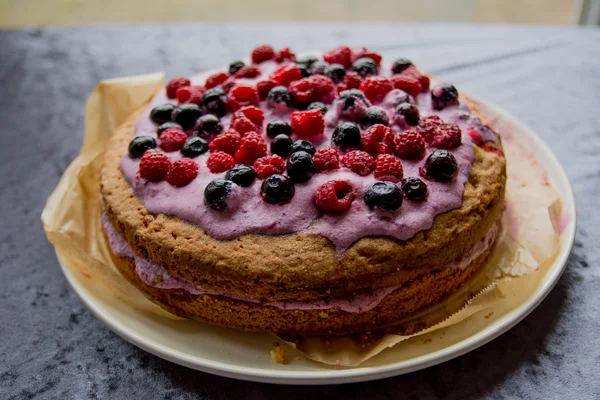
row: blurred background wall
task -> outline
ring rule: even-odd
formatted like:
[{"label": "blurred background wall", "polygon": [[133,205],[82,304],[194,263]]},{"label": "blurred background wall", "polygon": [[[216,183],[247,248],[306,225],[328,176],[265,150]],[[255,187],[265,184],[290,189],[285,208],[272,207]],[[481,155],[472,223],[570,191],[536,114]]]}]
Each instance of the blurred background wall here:
[{"label": "blurred background wall", "polygon": [[0,27],[16,27],[32,25],[78,25],[116,23],[209,21],[214,22],[232,21],[239,22],[272,21],[355,21],[362,22],[385,21],[441,21],[497,23],[544,24],[576,24],[581,18],[580,11],[590,0],[302,0],[131,0],[0,0]]}]

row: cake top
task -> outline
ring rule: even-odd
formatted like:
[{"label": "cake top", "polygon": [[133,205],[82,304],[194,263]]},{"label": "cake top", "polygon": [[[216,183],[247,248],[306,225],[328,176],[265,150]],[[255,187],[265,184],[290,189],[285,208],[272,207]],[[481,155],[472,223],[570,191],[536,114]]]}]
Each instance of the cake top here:
[{"label": "cake top", "polygon": [[226,71],[209,71],[190,78],[174,78],[153,100],[148,110],[136,123],[135,136],[121,162],[121,169],[128,182],[150,212],[174,215],[198,226],[217,239],[226,240],[249,234],[315,233],[328,237],[340,252],[360,238],[368,236],[389,236],[403,241],[431,226],[436,215],[460,207],[465,184],[470,175],[474,156],[473,145],[497,140],[495,133],[473,114],[454,86],[444,83],[430,86],[430,80],[408,60],[400,58],[390,64],[382,62],[381,56],[364,48],[353,51],[344,45],[320,56],[312,55],[297,57],[288,48],[276,52],[269,46],[260,46],[252,51],[251,62],[233,61]]}]

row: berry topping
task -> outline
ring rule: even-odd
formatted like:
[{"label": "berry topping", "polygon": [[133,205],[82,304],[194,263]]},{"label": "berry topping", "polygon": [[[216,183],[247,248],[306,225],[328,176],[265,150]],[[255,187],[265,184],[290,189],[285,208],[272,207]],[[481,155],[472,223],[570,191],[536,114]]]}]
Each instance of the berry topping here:
[{"label": "berry topping", "polygon": [[241,136],[238,132],[230,129],[224,133],[218,136],[210,142],[208,146],[211,152],[224,152],[232,156],[234,156],[240,146]]},{"label": "berry topping", "polygon": [[365,129],[373,125],[380,124],[380,125],[389,126],[389,119],[387,113],[381,108],[376,106],[372,106],[366,110],[361,122],[363,129]]},{"label": "berry topping", "polygon": [[164,151],[169,152],[181,150],[186,142],[188,137],[182,130],[178,129],[167,129],[161,133],[160,138],[160,146]]},{"label": "berry topping", "polygon": [[370,75],[377,75],[379,71],[378,72],[378,67],[376,63],[372,59],[367,57],[364,57],[357,60],[352,64],[352,68],[354,72],[358,73],[362,78],[366,77]]},{"label": "berry topping", "polygon": [[244,106],[252,105],[254,106],[258,106],[260,101],[259,100],[257,89],[251,86],[243,85],[238,85],[230,90],[227,96],[230,108],[234,111],[239,109]]},{"label": "berry topping", "polygon": [[431,95],[432,105],[435,110],[442,110],[448,106],[455,105],[459,104],[459,95],[457,89],[451,84],[444,83],[434,87],[431,91]]},{"label": "berry topping", "polygon": [[433,180],[443,182],[452,180],[458,174],[458,166],[455,157],[447,150],[438,149],[429,155],[421,171],[427,177]]},{"label": "berry topping", "polygon": [[278,85],[277,84],[277,83],[271,80],[264,80],[257,83],[256,87],[259,95],[259,100],[263,100],[267,99],[267,97],[271,89]]},{"label": "berry topping", "polygon": [[244,116],[254,123],[258,127],[262,127],[264,120],[264,115],[263,111],[259,108],[254,106],[246,106],[241,108],[233,114],[232,120],[243,116]]},{"label": "berry topping", "polygon": [[294,185],[290,179],[286,176],[278,174],[275,174],[264,180],[261,186],[261,196],[265,202],[272,204],[279,204],[288,202],[294,195]]},{"label": "berry topping", "polygon": [[213,139],[212,138],[218,135],[223,131],[223,127],[219,119],[214,115],[210,114],[206,114],[198,118],[195,124],[194,133],[201,137]]},{"label": "berry topping", "polygon": [[129,153],[132,158],[140,158],[148,150],[156,148],[157,144],[154,138],[150,136],[138,136],[133,139],[129,144]]},{"label": "berry topping", "polygon": [[420,114],[419,109],[415,105],[408,102],[405,102],[398,105],[395,110],[396,111],[396,115],[400,117],[399,121],[404,121],[406,125],[414,126],[418,125],[420,118]]},{"label": "berry topping", "polygon": [[311,65],[309,69],[310,74],[313,75],[325,75],[326,71],[330,64],[326,62],[322,61],[317,61]]},{"label": "berry topping", "polygon": [[288,135],[288,136],[292,134],[292,128],[290,124],[284,121],[278,120],[274,120],[269,122],[266,129],[267,136],[273,138],[281,134]]},{"label": "berry topping", "polygon": [[422,90],[422,86],[418,78],[408,74],[403,73],[401,74],[393,75],[390,79],[391,83],[394,88],[402,90],[407,93],[414,97],[419,94]]},{"label": "berry topping", "polygon": [[245,66],[245,63],[244,62],[240,60],[237,60],[230,63],[228,71],[230,75],[234,75],[237,72],[243,67]]},{"label": "berry topping", "polygon": [[406,76],[410,76],[417,79],[421,85],[422,89],[421,91],[425,91],[429,90],[430,81],[428,77],[422,74],[421,73],[415,66],[410,66],[399,75]]},{"label": "berry topping", "polygon": [[346,71],[344,67],[340,64],[330,64],[325,70],[325,75],[331,79],[334,83],[338,83],[342,82],[346,74]]},{"label": "berry topping", "polygon": [[342,116],[359,122],[364,116],[365,110],[371,106],[371,105],[360,90],[356,89],[350,89],[341,92],[339,97],[335,103],[338,113]]},{"label": "berry topping", "polygon": [[240,116],[233,120],[229,128],[231,128],[243,136],[249,132],[255,132],[259,129],[257,127],[251,120],[244,116]]},{"label": "berry topping", "polygon": [[267,103],[270,108],[281,108],[279,107],[287,108],[292,107],[294,103],[294,99],[287,87],[283,86],[274,86],[270,91],[267,98]]},{"label": "berry topping", "polygon": [[427,143],[434,147],[445,149],[451,149],[457,147],[461,144],[462,136],[460,128],[456,124],[449,122],[444,122],[439,116],[429,116],[422,119],[417,127],[417,131],[421,134]]},{"label": "berry topping", "polygon": [[160,135],[164,130],[172,128],[182,130],[182,128],[180,125],[173,122],[166,122],[162,124],[157,128],[157,136],[161,136]]},{"label": "berry topping", "polygon": [[297,66],[300,70],[303,78],[305,78],[311,75],[309,68],[306,64],[297,64]]},{"label": "berry topping", "polygon": [[269,45],[262,45],[257,47],[253,50],[251,54],[251,58],[253,63],[258,64],[273,59],[275,55],[274,49]]},{"label": "berry topping", "polygon": [[419,134],[428,142],[430,142],[436,134],[439,129],[444,125],[444,121],[440,117],[436,115],[431,115],[421,119],[416,129]]},{"label": "berry topping", "polygon": [[399,58],[394,61],[391,70],[393,74],[399,74],[401,73],[408,68],[414,64],[409,60],[405,58]]},{"label": "berry topping", "polygon": [[253,168],[246,165],[237,165],[229,170],[226,174],[225,179],[229,180],[242,187],[247,187],[251,185],[254,181],[256,177],[256,173]]},{"label": "berry topping", "polygon": [[211,154],[207,159],[206,163],[209,170],[213,173],[220,173],[226,171],[234,166],[235,164],[234,158],[230,155],[226,153],[221,151],[216,152]]},{"label": "berry topping", "polygon": [[152,121],[158,124],[163,124],[163,123],[171,121],[172,114],[175,109],[175,106],[167,103],[167,104],[158,105],[151,110],[150,117]]},{"label": "berry topping", "polygon": [[309,79],[310,78],[305,78],[291,83],[289,87],[290,91],[294,97],[296,102],[300,105],[304,105],[308,104],[312,101],[318,101],[313,99],[317,97],[316,89]]},{"label": "berry topping", "polygon": [[273,71],[270,76],[270,79],[274,81],[279,85],[288,87],[291,82],[302,79],[302,71],[294,64],[284,64]]},{"label": "berry topping", "polygon": [[308,66],[310,66],[315,62],[319,60],[316,56],[311,55],[307,55],[297,59],[296,63],[298,64],[302,64]]},{"label": "berry topping", "polygon": [[355,72],[348,72],[344,77],[343,82],[345,86],[346,90],[351,89],[357,89],[361,86],[362,82],[362,79],[360,75],[359,75]]},{"label": "berry topping", "polygon": [[308,152],[302,151],[298,151],[291,154],[287,161],[286,167],[288,175],[293,182],[298,183],[306,182],[311,178],[315,171],[315,167],[313,162],[312,157]]},{"label": "berry topping", "polygon": [[171,163],[166,155],[153,151],[146,151],[140,160],[139,169],[140,176],[145,179],[152,182],[158,182],[164,180],[171,168]]},{"label": "berry topping", "polygon": [[332,102],[335,96],[335,85],[331,79],[325,76],[319,75],[315,75],[308,78],[308,80],[314,88],[316,94],[314,99],[311,101],[320,101],[328,104]]},{"label": "berry topping", "polygon": [[340,64],[346,69],[351,67],[352,61],[352,53],[351,49],[347,46],[341,46],[334,49],[324,54],[323,59],[330,64]]},{"label": "berry topping", "polygon": [[402,90],[394,88],[387,94],[381,104],[382,107],[389,109],[393,109],[400,104],[405,102],[412,103],[414,102],[413,98],[407,93]]},{"label": "berry topping", "polygon": [[305,111],[296,111],[292,113],[290,119],[293,133],[302,138],[309,138],[323,134],[324,130],[324,117],[320,110],[309,110]]},{"label": "berry topping", "polygon": [[422,136],[414,130],[408,130],[396,134],[393,141],[394,143],[394,148],[396,153],[399,157],[411,159],[419,159],[423,157],[425,153],[425,142]]},{"label": "berry topping", "polygon": [[265,179],[272,175],[276,174],[280,174],[284,172],[285,166],[285,160],[281,157],[277,155],[271,155],[273,156],[268,156],[257,159],[254,164],[254,168],[256,171],[256,173],[260,179]]},{"label": "berry topping", "polygon": [[208,77],[205,84],[206,89],[209,89],[217,86],[221,84],[226,81],[229,77],[228,74],[224,73],[217,73]]},{"label": "berry topping", "polygon": [[323,211],[335,212],[339,212],[349,209],[355,197],[353,189],[349,181],[341,180],[333,180],[327,182],[321,186],[319,188],[315,194],[314,200],[317,207],[318,208]]},{"label": "berry topping", "polygon": [[428,192],[427,185],[419,178],[414,177],[410,177],[402,180],[401,186],[402,190],[407,198],[412,201],[422,201],[426,199]]},{"label": "berry topping", "polygon": [[378,208],[387,211],[396,211],[401,207],[403,200],[403,196],[401,191],[396,184],[389,182],[376,182],[365,190],[364,196],[364,200],[367,206],[371,209]]},{"label": "berry topping", "polygon": [[169,172],[166,178],[167,182],[174,186],[181,187],[188,185],[197,176],[199,167],[197,163],[193,160],[189,158],[181,158],[173,163]]},{"label": "berry topping", "polygon": [[317,109],[324,115],[326,114],[327,110],[327,108],[324,103],[320,102],[312,102],[307,108],[307,110],[312,110]]},{"label": "berry topping", "polygon": [[206,140],[202,138],[198,137],[193,137],[188,139],[184,145],[181,150],[181,154],[185,157],[194,158],[207,152],[209,148],[209,146]]},{"label": "berry topping", "polygon": [[237,71],[234,75],[234,77],[239,79],[244,78],[253,79],[258,77],[262,74],[261,73],[260,69],[253,65],[249,65],[251,66],[244,66]]},{"label": "berry topping", "polygon": [[374,171],[374,175],[377,179],[385,181],[398,182],[403,178],[403,168],[401,162],[395,156],[387,154],[381,154],[377,156],[376,162],[376,166]]},{"label": "berry topping", "polygon": [[222,88],[217,87],[207,90],[204,94],[201,103],[201,109],[203,114],[213,114],[220,118],[227,113],[227,95]]},{"label": "berry topping", "polygon": [[228,209],[227,199],[229,195],[234,189],[234,184],[232,181],[223,179],[215,179],[209,183],[206,187],[204,191],[204,200],[206,205],[212,209],[216,211],[224,211]]},{"label": "berry topping", "polygon": [[267,151],[267,147],[263,138],[255,132],[248,133],[241,139],[240,146],[235,155],[236,162],[240,164],[253,165],[256,160],[257,159],[266,155]]},{"label": "berry topping", "polygon": [[279,63],[283,62],[284,61],[295,61],[296,58],[295,53],[293,53],[290,49],[286,47],[278,51],[275,56],[275,61]]},{"label": "berry topping", "polygon": [[362,83],[360,89],[365,95],[372,103],[380,103],[385,97],[393,88],[393,87],[388,78],[380,76],[372,76],[366,78]]},{"label": "berry topping", "polygon": [[272,153],[285,158],[291,154],[292,139],[288,135],[284,134],[279,134],[273,139],[270,145],[270,149],[271,153]]},{"label": "berry topping", "polygon": [[184,77],[177,77],[179,78],[174,78],[168,82],[168,83],[166,87],[166,91],[167,97],[171,99],[175,98],[177,89],[181,87],[188,86],[192,85],[191,84],[190,80]]},{"label": "berry topping", "polygon": [[361,176],[365,176],[369,174],[374,170],[375,166],[375,159],[365,151],[358,150],[354,150],[345,154],[342,158],[342,164],[349,169],[354,172]]},{"label": "berry topping", "polygon": [[185,130],[192,128],[195,124],[197,120],[202,114],[202,113],[198,105],[189,103],[191,104],[183,104],[173,110],[172,117],[173,121],[177,123]]},{"label": "berry topping", "polygon": [[361,133],[361,141],[362,147],[365,151],[373,156],[376,156],[380,154],[391,154],[393,151],[393,142],[394,134],[390,127],[379,124],[371,126]]},{"label": "berry topping", "polygon": [[331,148],[317,150],[313,157],[313,162],[317,171],[321,172],[331,170],[335,170],[340,168],[339,155],[335,149]]},{"label": "berry topping", "polygon": [[198,85],[196,86],[187,86],[178,88],[176,92],[176,98],[180,104],[184,104],[191,103],[200,105],[201,100],[203,95],[206,90],[203,86]]},{"label": "berry topping", "polygon": [[362,47],[354,52],[353,57],[354,61],[355,60],[362,58],[368,58],[372,59],[378,66],[381,62],[382,58],[383,57],[379,54],[371,51],[364,47]]},{"label": "berry topping", "polygon": [[359,129],[357,125],[351,122],[343,122],[337,126],[332,135],[332,143],[343,151],[345,151],[351,148],[359,148],[361,145],[361,134]]},{"label": "berry topping", "polygon": [[304,151],[310,154],[311,156],[315,154],[316,150],[315,146],[310,141],[304,140],[297,140],[292,144],[291,149],[291,153],[293,153],[299,151]]}]

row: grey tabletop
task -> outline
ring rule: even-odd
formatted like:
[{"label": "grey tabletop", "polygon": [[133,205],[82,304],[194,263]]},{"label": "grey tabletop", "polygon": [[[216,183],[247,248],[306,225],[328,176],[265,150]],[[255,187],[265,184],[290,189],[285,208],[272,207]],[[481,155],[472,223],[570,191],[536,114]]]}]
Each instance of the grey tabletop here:
[{"label": "grey tabletop", "polygon": [[[600,398],[600,262],[598,200],[600,193],[600,31],[595,29],[461,25],[371,25],[266,24],[260,25],[197,25],[38,29],[0,32],[0,174],[0,399],[173,398],[299,398],[321,397],[442,399],[493,398]],[[341,43],[372,48],[387,57],[407,56],[421,68],[455,84],[460,90],[496,103],[533,128],[555,152],[568,174],[576,193],[579,216],[577,239],[567,269],[557,285],[539,307],[514,328],[492,342],[457,359],[419,372],[375,382],[323,387],[278,386],[231,380],[187,369],[151,355],[122,340],[91,315],[76,296],[62,274],[51,245],[47,242],[40,221],[40,211],[64,170],[77,153],[82,142],[85,98],[101,79],[163,70],[170,77],[218,66],[247,55],[254,46],[263,42],[300,51],[331,48]]]}]

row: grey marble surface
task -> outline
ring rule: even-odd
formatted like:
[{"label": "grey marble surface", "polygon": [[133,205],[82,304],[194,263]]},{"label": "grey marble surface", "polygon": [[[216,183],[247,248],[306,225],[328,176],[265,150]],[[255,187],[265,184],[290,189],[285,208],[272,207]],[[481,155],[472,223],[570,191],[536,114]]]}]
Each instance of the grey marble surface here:
[{"label": "grey marble surface", "polygon": [[[600,192],[600,31],[592,29],[454,25],[337,25],[283,24],[279,25],[193,25],[19,30],[0,32],[0,212],[0,399],[88,399],[153,398],[176,399],[284,398],[295,399],[327,397],[358,398],[463,399],[479,398],[600,399],[600,257],[598,200]],[[171,77],[225,64],[248,53],[253,46],[268,41],[277,47],[288,45],[298,51],[329,48],[343,42],[353,46],[366,45],[387,57],[402,56],[411,58],[420,68],[448,80],[461,90],[495,102],[532,127],[550,146],[564,166],[575,189],[579,214],[577,242],[565,273],[549,296],[529,317],[498,339],[464,356],[426,370],[377,382],[323,387],[294,387],[242,382],[193,371],[147,354],[113,334],[87,311],[63,277],[51,245],[46,240],[39,218],[43,205],[70,161],[76,156],[83,137],[84,99],[101,79],[163,70]]]}]

